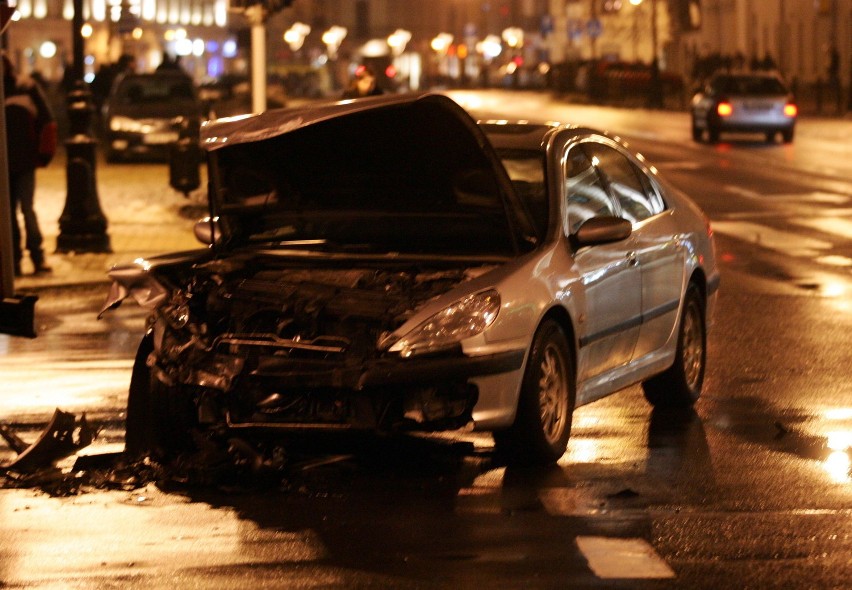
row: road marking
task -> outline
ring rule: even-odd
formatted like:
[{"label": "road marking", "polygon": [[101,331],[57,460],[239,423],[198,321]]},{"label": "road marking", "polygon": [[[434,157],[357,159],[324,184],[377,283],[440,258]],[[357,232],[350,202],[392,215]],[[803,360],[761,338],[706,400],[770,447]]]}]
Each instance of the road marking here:
[{"label": "road marking", "polygon": [[586,536],[578,536],[576,542],[578,547],[586,559],[590,568],[597,577],[604,579],[654,579],[673,578],[677,575],[669,566],[656,552],[651,545],[642,539],[634,538],[629,539]]},{"label": "road marking", "polygon": [[807,227],[825,233],[839,236],[845,238],[852,238],[852,220],[843,219],[832,217],[815,217],[811,218],[801,218],[791,221],[797,225]]},{"label": "road marking", "polygon": [[686,170],[693,171],[698,170],[704,167],[700,162],[688,161],[676,161],[674,162],[662,162],[658,164],[658,167],[666,170]]},{"label": "road marking", "polygon": [[773,229],[759,224],[736,221],[715,221],[712,225],[715,231],[742,239],[748,242],[789,255],[808,257],[816,257],[821,255],[823,251],[833,249],[833,243],[813,238],[804,237],[800,235]]},{"label": "road marking", "polygon": [[842,205],[848,204],[852,199],[852,195],[821,191],[816,191],[805,193],[786,193],[764,194],[735,185],[724,185],[723,190],[727,192],[750,199],[776,202],[815,203]]}]

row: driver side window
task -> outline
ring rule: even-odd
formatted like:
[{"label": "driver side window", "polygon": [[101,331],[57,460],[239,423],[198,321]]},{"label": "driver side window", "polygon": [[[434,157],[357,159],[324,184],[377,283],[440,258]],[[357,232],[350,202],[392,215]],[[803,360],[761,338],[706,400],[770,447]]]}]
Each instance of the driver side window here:
[{"label": "driver side window", "polygon": [[595,167],[583,149],[579,146],[574,146],[569,153],[565,165],[565,185],[566,205],[565,209],[567,216],[565,227],[567,235],[573,235],[586,220],[596,217],[616,216],[615,208]]}]

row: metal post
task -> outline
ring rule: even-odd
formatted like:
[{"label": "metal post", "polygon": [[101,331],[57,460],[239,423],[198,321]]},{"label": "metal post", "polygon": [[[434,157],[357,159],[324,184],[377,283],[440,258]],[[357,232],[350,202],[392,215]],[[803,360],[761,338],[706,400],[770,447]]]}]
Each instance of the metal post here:
[{"label": "metal post", "polygon": [[245,14],[251,25],[251,52],[252,108],[253,112],[258,113],[265,111],[267,107],[266,92],[266,31],[265,22],[267,14],[266,8],[261,4],[254,4],[246,8]]},{"label": "metal post", "polygon": [[[35,337],[34,318],[34,308],[37,297],[33,295],[14,296],[14,268],[13,270],[12,215],[9,183],[5,109],[5,86],[0,83],[0,147],[0,333],[31,337]],[[12,11],[5,0],[0,1],[0,36],[8,25]],[[3,68],[0,62],[0,79],[3,79]]]},{"label": "metal post", "polygon": [[83,0],[74,0],[74,13],[72,21],[72,34],[74,54],[73,74],[75,80],[73,90],[68,93],[67,102],[70,130],[69,137],[65,142],[67,157],[67,193],[65,206],[59,220],[59,232],[56,253],[76,252],[80,253],[111,252],[109,236],[106,232],[107,221],[101,209],[97,192],[96,173],[96,141],[91,135],[91,122],[94,108],[91,94],[83,78],[84,43],[81,30],[83,25]]}]

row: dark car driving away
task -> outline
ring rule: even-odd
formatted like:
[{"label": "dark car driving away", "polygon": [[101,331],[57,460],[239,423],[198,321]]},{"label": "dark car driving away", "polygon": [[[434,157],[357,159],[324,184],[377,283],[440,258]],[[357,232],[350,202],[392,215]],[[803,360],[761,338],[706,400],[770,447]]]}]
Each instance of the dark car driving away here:
[{"label": "dark car driving away", "polygon": [[768,142],[774,142],[779,132],[784,142],[789,143],[793,141],[798,111],[793,95],[784,82],[776,73],[753,73],[724,73],[713,76],[703,88],[693,96],[691,109],[692,117],[692,133],[694,141],[702,141],[705,131],[710,142],[718,141],[722,132],[753,133],[763,134]]},{"label": "dark car driving away", "polygon": [[554,463],[566,451],[574,409],[640,382],[650,403],[659,407],[689,407],[700,397],[705,372],[706,340],[716,304],[719,276],[709,222],[696,206],[614,138],[596,130],[566,125],[476,121],[448,96],[386,96],[276,111],[205,124],[201,140],[207,156],[211,216],[195,227],[206,248],[115,266],[105,312],[129,296],[153,311],[132,373],[127,412],[127,452],[167,458],[212,445],[269,459],[284,453],[283,440],[308,433],[446,431],[468,428],[492,432],[498,453],[509,463]]},{"label": "dark car driving away", "polygon": [[158,72],[124,75],[115,82],[105,105],[104,116],[106,152],[108,161],[131,159],[154,159],[163,161],[168,157],[170,145],[178,140],[182,128],[197,129],[201,121],[203,108],[192,79],[181,72]]}]

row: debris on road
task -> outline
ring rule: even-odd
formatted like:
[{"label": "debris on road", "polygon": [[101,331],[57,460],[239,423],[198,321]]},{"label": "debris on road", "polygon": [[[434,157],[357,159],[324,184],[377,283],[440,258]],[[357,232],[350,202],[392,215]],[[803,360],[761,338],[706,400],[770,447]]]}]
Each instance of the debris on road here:
[{"label": "debris on road", "polygon": [[0,465],[0,470],[12,471],[18,473],[25,473],[51,466],[90,444],[94,440],[96,433],[88,424],[84,413],[78,422],[75,415],[61,410],[57,408],[46,428],[35,442],[28,446],[7,427],[0,425],[0,434],[18,455],[17,459],[6,465]]}]

